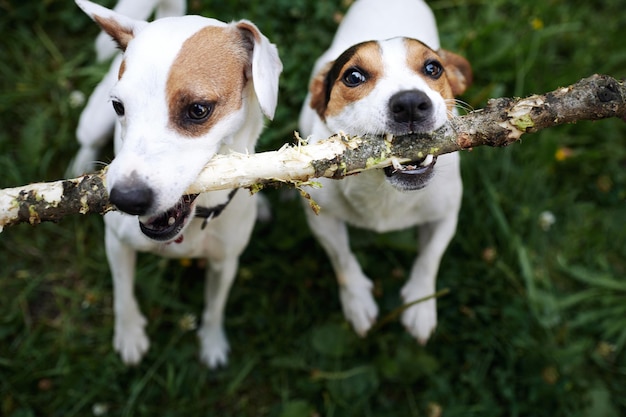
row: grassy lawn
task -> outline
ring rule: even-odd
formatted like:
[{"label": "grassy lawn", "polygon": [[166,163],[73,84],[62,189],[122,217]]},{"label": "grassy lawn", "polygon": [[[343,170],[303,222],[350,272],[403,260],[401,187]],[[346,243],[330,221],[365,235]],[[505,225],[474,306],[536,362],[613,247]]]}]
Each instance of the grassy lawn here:
[{"label": "grassy lawn", "polygon": [[[626,125],[618,119],[559,127],[524,137],[523,142],[504,149],[478,148],[461,156],[465,190],[457,234],[443,259],[437,287],[450,291],[439,299],[439,327],[425,348],[410,338],[396,319],[388,322],[360,340],[343,320],[331,266],[306,227],[300,203],[289,190],[269,190],[274,219],[257,225],[227,306],[226,328],[232,348],[228,367],[212,372],[199,365],[197,336],[184,324],[202,311],[202,263],[169,261],[146,255],[139,257],[137,284],[139,301],[148,319],[152,347],[140,366],[126,368],[111,347],[113,326],[111,284],[103,246],[103,223],[98,216],[70,217],[57,224],[7,227],[0,235],[0,415],[9,417],[52,416],[270,416],[274,417],[413,416],[569,416],[603,417],[626,415]],[[467,57],[473,65],[476,82],[462,98],[475,108],[483,107],[490,97],[521,96],[549,91],[597,72],[626,78],[625,14],[623,1],[590,2],[557,0],[443,0],[430,2],[438,18],[443,46]],[[88,95],[108,66],[96,64],[92,46],[98,28],[70,1],[0,2],[0,188],[62,177],[77,147],[73,134],[81,108],[69,99],[74,90]],[[313,62],[329,44],[345,2],[322,0],[190,0],[189,12],[226,20],[250,18],[278,45],[284,64],[278,113],[261,139],[259,150],[276,149],[291,140]],[[352,243],[366,273],[373,279],[382,319],[400,305],[398,293],[409,271],[417,247],[414,230],[381,235],[354,229]],[[109,148],[100,159],[108,162],[112,156]]]}]

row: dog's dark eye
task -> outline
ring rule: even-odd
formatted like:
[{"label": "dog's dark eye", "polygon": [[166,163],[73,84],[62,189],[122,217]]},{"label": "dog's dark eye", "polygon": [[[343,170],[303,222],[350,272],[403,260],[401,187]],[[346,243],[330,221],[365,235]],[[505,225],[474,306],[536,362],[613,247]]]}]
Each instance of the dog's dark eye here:
[{"label": "dog's dark eye", "polygon": [[114,100],[113,99],[112,103],[114,110],[118,116],[122,116],[125,114],[125,110],[124,106],[120,101]]},{"label": "dog's dark eye", "polygon": [[189,106],[187,111],[187,115],[191,121],[197,122],[201,122],[208,118],[212,111],[213,105],[209,103],[194,103]]},{"label": "dog's dark eye", "polygon": [[346,86],[351,88],[359,86],[367,81],[367,77],[364,72],[359,69],[355,68],[350,68],[344,72],[342,79],[343,82]]},{"label": "dog's dark eye", "polygon": [[437,61],[432,60],[434,61],[430,61],[426,62],[423,68],[424,74],[434,79],[438,79],[443,73],[443,66]]}]

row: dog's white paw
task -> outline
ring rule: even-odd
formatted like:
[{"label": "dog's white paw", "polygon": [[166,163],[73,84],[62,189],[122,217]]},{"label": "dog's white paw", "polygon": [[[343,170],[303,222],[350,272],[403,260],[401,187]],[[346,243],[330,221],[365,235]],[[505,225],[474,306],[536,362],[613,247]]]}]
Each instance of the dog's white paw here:
[{"label": "dog's white paw", "polygon": [[149,348],[149,340],[145,332],[144,328],[146,324],[146,319],[140,315],[132,320],[118,320],[115,326],[113,345],[114,349],[119,353],[123,362],[128,365],[135,365],[139,363]]},{"label": "dog's white paw", "polygon": [[198,337],[200,340],[201,347],[200,356],[202,362],[211,369],[226,365],[228,361],[229,344],[222,328],[218,326],[203,326],[198,332]]},{"label": "dog's white paw", "polygon": [[[417,339],[420,344],[425,345],[437,326],[437,318],[436,301],[432,298],[414,305],[403,312],[401,321],[411,335]],[[402,296],[406,304],[427,296],[432,294],[420,294],[420,291],[410,291],[406,286],[402,291]]]},{"label": "dog's white paw", "polygon": [[378,313],[378,308],[371,292],[371,282],[367,281],[368,285],[341,286],[340,291],[340,298],[344,315],[352,325],[356,333],[361,337],[365,336],[376,320]]}]

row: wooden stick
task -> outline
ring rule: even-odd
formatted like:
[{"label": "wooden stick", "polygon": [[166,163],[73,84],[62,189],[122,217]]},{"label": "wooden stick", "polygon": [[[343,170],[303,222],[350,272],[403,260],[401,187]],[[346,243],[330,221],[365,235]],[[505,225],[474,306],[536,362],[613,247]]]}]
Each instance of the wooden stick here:
[{"label": "wooden stick", "polygon": [[[243,187],[256,191],[270,184],[289,184],[299,187],[318,177],[341,178],[362,171],[420,159],[429,154],[438,155],[484,145],[498,147],[507,146],[519,140],[522,135],[558,125],[584,120],[596,120],[618,116],[626,121],[626,89],[625,84],[605,75],[594,75],[569,86],[541,95],[535,95],[521,99],[502,98],[490,100],[485,108],[452,119],[445,126],[430,134],[413,134],[402,136],[350,137],[342,133],[312,145],[306,145],[299,137],[297,145],[286,145],[276,151],[253,154],[240,154],[216,155],[206,166],[194,184],[188,189],[188,193]],[[25,222],[37,224],[43,221],[58,221],[69,214],[105,213],[115,208],[109,203],[104,181],[105,170],[78,178],[0,190],[0,231],[6,226]]]}]

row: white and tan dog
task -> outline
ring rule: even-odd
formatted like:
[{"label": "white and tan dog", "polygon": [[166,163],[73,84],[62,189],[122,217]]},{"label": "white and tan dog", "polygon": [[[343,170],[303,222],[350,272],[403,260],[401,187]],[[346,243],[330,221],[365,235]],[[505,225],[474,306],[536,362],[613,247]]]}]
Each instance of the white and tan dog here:
[{"label": "white and tan dog", "polygon": [[[338,132],[357,135],[390,133],[396,135],[429,132],[441,127],[454,113],[455,95],[462,93],[471,81],[471,67],[464,58],[440,49],[438,33],[432,12],[422,0],[356,0],[342,21],[331,46],[316,62],[310,89],[300,117],[300,130],[312,143]],[[307,208],[307,219],[311,229],[330,258],[340,287],[340,297],[344,314],[359,335],[365,335],[376,319],[378,310],[371,292],[373,283],[367,278],[350,249],[347,224],[380,232],[397,230],[419,225],[420,253],[401,292],[404,302],[408,303],[433,294],[440,260],[455,231],[462,193],[458,154],[450,154],[438,157],[428,156],[423,160],[404,165],[369,171],[339,181],[322,178],[322,188],[311,190],[312,197],[322,207],[319,216]],[[436,304],[434,298],[406,309],[402,317],[403,324],[421,343],[425,343],[436,326]]]},{"label": "white and tan dog", "polygon": [[116,157],[109,166],[106,178],[110,199],[120,211],[106,214],[106,251],[113,277],[115,324],[113,345],[127,364],[137,364],[150,346],[144,329],[146,320],[139,310],[133,287],[136,251],[149,251],[168,257],[205,257],[209,262],[206,274],[205,305],[199,335],[202,361],[212,368],[227,362],[228,343],[223,330],[223,313],[228,293],[237,271],[239,256],[246,246],[255,221],[256,209],[254,198],[244,191],[209,192],[198,195],[184,195],[203,167],[218,152],[253,152],[264,123],[263,114],[271,118],[276,108],[279,75],[282,69],[276,48],[251,22],[244,20],[227,24],[217,20],[196,16],[163,18],[150,23],[129,18],[85,0],[76,0],[77,4],[113,38],[124,52],[117,83],[109,94],[121,127],[121,137],[116,139]]}]

